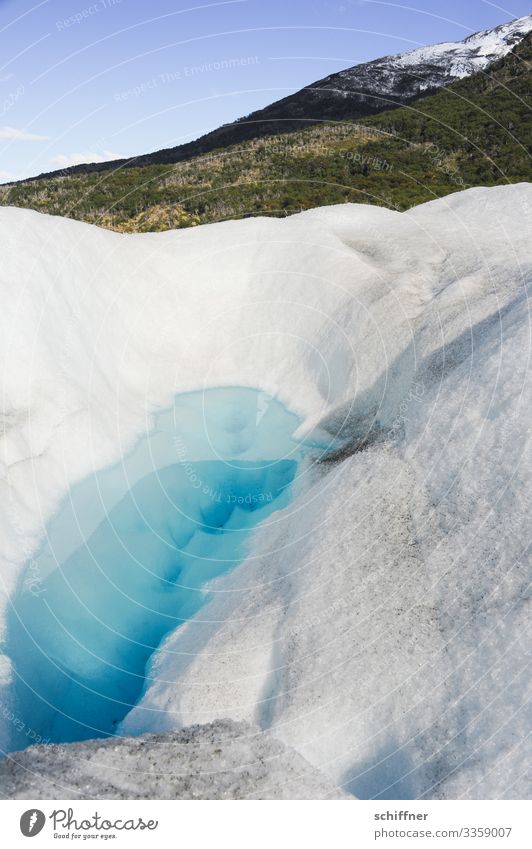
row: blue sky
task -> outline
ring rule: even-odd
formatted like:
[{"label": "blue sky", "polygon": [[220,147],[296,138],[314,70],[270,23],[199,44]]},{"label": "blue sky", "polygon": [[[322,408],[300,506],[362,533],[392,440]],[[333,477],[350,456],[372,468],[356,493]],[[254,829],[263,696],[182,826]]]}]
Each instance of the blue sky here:
[{"label": "blue sky", "polygon": [[228,0],[219,3],[206,0],[153,0],[149,4],[131,0],[0,0],[0,180],[21,178],[75,163],[136,154],[179,144],[282,97],[330,73],[384,54],[402,52],[422,44],[461,39],[474,32],[531,12],[530,3],[519,0],[498,3],[481,0],[407,0],[406,4],[369,0]]}]

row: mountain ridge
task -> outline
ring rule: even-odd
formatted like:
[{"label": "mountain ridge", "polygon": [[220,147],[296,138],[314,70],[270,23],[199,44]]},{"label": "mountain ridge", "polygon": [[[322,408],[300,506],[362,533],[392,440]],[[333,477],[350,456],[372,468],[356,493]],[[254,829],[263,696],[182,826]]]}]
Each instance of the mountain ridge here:
[{"label": "mountain ridge", "polygon": [[388,55],[356,65],[316,81],[294,93],[235,121],[221,126],[187,143],[128,158],[95,163],[85,163],[39,174],[16,183],[87,173],[159,164],[173,164],[209,152],[254,139],[299,130],[306,126],[332,120],[356,120],[410,103],[422,97],[430,95],[459,79],[485,69],[511,51],[532,29],[532,13],[492,28],[471,34],[461,41],[440,43],[416,48],[404,53]]},{"label": "mountain ridge", "polygon": [[412,104],[383,112],[358,122],[322,123],[299,131],[250,141],[171,165],[151,165],[45,179],[0,187],[0,204],[33,209],[51,214],[70,217],[123,232],[150,232],[255,215],[285,216],[304,209],[347,202],[366,203],[402,210],[467,187],[532,181],[532,161],[529,150],[531,107],[532,32],[486,72],[478,72]]}]

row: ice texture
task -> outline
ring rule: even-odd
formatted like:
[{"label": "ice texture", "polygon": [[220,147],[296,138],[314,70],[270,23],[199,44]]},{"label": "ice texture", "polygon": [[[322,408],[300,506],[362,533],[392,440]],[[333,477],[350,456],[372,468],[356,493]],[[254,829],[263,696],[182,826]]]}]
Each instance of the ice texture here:
[{"label": "ice texture", "polygon": [[295,475],[302,448],[289,438],[299,421],[274,400],[247,388],[224,388],[178,396],[171,410],[157,416],[153,430],[117,465],[81,481],[70,492],[47,529],[46,543],[32,558],[9,612],[7,648],[15,668],[15,709],[25,728],[11,741],[14,748],[32,742],[23,730],[30,725],[39,738],[54,742],[68,742],[115,733],[117,724],[140,698],[147,661],[166,633],[178,627],[201,608],[208,597],[205,586],[244,558],[247,538],[253,526],[289,501],[289,486]]},{"label": "ice texture", "polygon": [[305,799],[347,799],[352,798],[337,788],[299,755],[266,732],[246,724],[220,720],[205,726],[196,726],[177,732],[144,735],[139,737],[89,741],[66,745],[34,746],[23,752],[14,753],[0,763],[0,798],[25,799]]}]

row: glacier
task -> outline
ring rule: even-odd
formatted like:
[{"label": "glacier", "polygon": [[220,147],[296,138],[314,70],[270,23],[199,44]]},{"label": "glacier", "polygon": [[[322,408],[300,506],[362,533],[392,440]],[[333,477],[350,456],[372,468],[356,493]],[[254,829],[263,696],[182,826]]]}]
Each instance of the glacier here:
[{"label": "glacier", "polygon": [[[361,798],[524,798],[531,795],[526,775],[530,691],[528,625],[530,474],[530,314],[532,186],[520,185],[468,190],[403,212],[350,204],[305,212],[285,219],[248,219],[159,234],[124,235],[20,209],[0,209],[3,426],[0,465],[4,510],[0,521],[1,601],[0,744],[12,764],[36,751],[35,770],[46,769],[41,746],[13,753],[42,736],[23,707],[18,670],[31,670],[24,634],[49,647],[38,605],[67,572],[58,567],[80,548],[72,528],[87,542],[151,471],[153,517],[163,521],[155,493],[174,462],[167,447],[182,426],[198,433],[197,419],[185,406],[238,389],[242,431],[230,427],[223,432],[231,442],[250,425],[254,438],[239,445],[243,469],[249,461],[264,471],[260,463],[279,463],[277,512],[237,511],[247,528],[245,549],[227,557],[233,568],[201,576],[202,608],[177,615],[179,623],[154,635],[138,701],[115,725],[121,736],[165,735],[227,719],[245,736],[254,727],[305,759],[329,784]],[[208,464],[214,489],[226,480],[208,452],[193,461]],[[92,569],[81,561],[78,580],[99,597]],[[135,571],[124,560],[119,591],[124,592]],[[301,451],[296,467],[283,465],[293,450]],[[19,604],[24,590],[32,599],[26,615]],[[236,457],[225,445],[222,462]]]},{"label": "glacier", "polygon": [[382,101],[382,96],[392,97],[402,103],[406,103],[426,92],[434,91],[455,81],[487,69],[495,62],[508,54],[532,29],[532,15],[529,14],[489,30],[473,33],[461,41],[421,46],[407,52],[383,57],[356,65],[331,75],[309,87],[310,98],[326,103],[325,96],[329,99],[351,97],[359,92]]},{"label": "glacier", "polygon": [[25,729],[12,741],[17,748],[31,743],[25,731],[30,725],[39,739],[58,743],[111,735],[141,694],[147,661],[167,633],[182,624],[202,607],[208,597],[203,587],[246,557],[246,538],[254,526],[287,502],[303,449],[289,440],[298,420],[277,402],[252,390],[227,387],[178,396],[171,409],[156,416],[153,429],[117,465],[80,481],[70,492],[47,528],[45,545],[33,555],[9,610],[7,650],[16,671],[14,702]]}]

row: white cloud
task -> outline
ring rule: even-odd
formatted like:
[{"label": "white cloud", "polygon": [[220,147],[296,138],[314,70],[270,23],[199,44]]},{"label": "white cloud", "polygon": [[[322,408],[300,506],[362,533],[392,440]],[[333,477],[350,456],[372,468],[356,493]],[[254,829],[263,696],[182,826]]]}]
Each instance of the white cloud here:
[{"label": "white cloud", "polygon": [[0,127],[0,139],[4,140],[21,141],[44,141],[49,139],[49,136],[37,135],[8,126]]},{"label": "white cloud", "polygon": [[0,75],[0,83],[6,82],[12,78],[13,77],[13,73],[7,73],[9,74],[4,74]]},{"label": "white cloud", "polygon": [[0,181],[8,181],[16,179],[16,175],[10,172],[6,171],[0,170]]},{"label": "white cloud", "polygon": [[102,153],[90,152],[91,151],[67,154],[60,154],[52,158],[52,163],[61,168],[73,166],[80,164],[105,162],[119,159],[128,158],[122,154],[107,150]]}]

